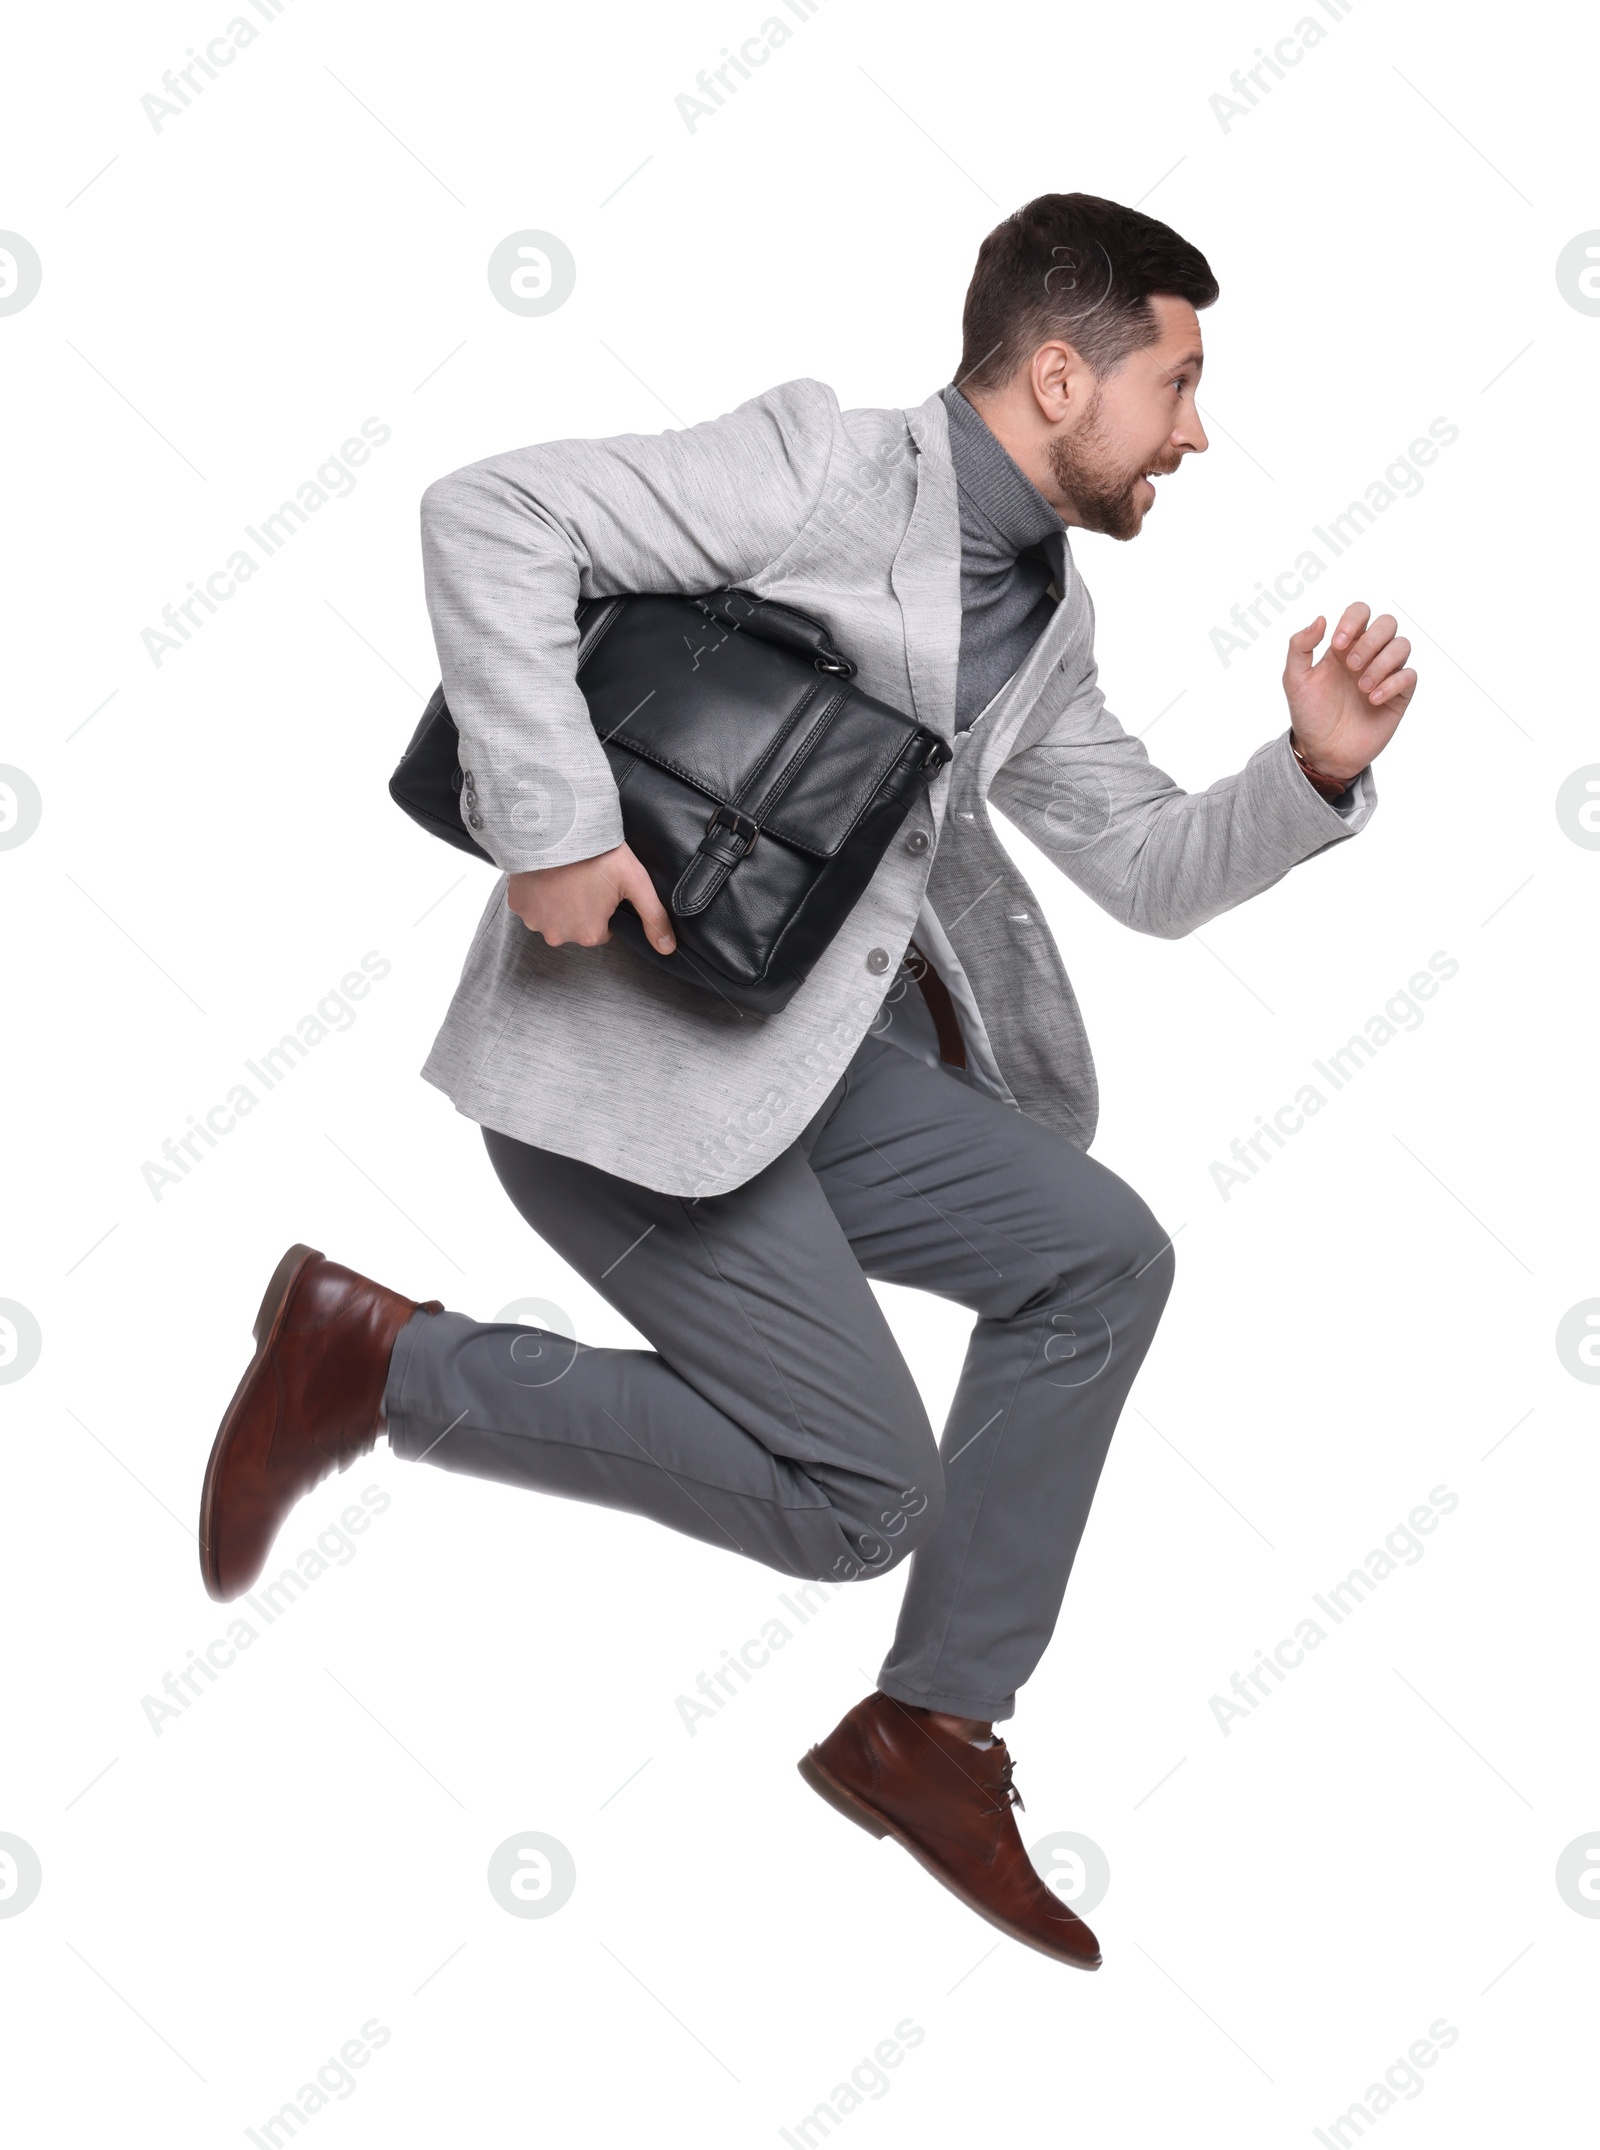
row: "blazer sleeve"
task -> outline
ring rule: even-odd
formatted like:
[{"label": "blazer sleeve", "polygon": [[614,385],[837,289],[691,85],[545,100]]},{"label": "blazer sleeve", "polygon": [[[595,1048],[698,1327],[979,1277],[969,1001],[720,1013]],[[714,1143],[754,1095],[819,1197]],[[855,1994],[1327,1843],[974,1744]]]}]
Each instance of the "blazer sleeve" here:
[{"label": "blazer sleeve", "polygon": [[553,442],[490,457],[434,482],[422,496],[421,523],[425,592],[447,702],[461,736],[460,760],[480,823],[471,833],[507,873],[564,864],[601,853],[623,840],[617,791],[575,678],[579,600],[624,592],[697,592],[748,580],[784,552],[807,523],[822,492],[835,433],[837,401],[824,383],[798,379],[750,400],[724,416],[679,431]]},{"label": "blazer sleeve", "polygon": [[1159,938],[1177,939],[1277,882],[1295,865],[1360,831],[1375,810],[1377,796],[1370,764],[1335,805],[1322,797],[1294,761],[1288,729],[1259,748],[1241,770],[1191,794],[1152,763],[1142,743],[1127,733],[1106,706],[1092,658],[1078,689],[1042,737],[1008,760],[990,784],[993,803],[1084,892],[1120,922]]}]

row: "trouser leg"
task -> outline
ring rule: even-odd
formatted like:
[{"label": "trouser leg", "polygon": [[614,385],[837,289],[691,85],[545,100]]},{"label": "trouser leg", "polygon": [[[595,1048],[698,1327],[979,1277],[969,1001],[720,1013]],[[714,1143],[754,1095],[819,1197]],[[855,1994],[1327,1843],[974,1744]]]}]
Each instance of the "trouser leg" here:
[{"label": "trouser leg", "polygon": [[880,1675],[880,1688],[903,1701],[983,1719],[1007,1718],[1051,1636],[1117,1417],[1154,1333],[1174,1274],[1170,1240],[1138,1195],[1104,1166],[1023,1115],[890,1044],[869,1040],[851,1066],[845,1098],[818,1133],[811,1160],[822,1189],[866,1274],[952,1298],[978,1315],[940,1449],[945,1473],[945,1520],[914,1555],[894,1643]]},{"label": "trouser leg", "polygon": [[413,1316],[394,1347],[384,1403],[391,1445],[398,1456],[637,1513],[795,1576],[847,1580],[889,1570],[939,1519],[941,1496],[938,1452],[913,1379],[805,1157],[812,1129],[761,1174],[727,1195],[693,1201],[665,1195],[485,1130],[490,1160],[516,1207],[540,1236],[651,1341],[653,1350],[591,1349],[525,1326],[479,1322],[456,1312]]}]

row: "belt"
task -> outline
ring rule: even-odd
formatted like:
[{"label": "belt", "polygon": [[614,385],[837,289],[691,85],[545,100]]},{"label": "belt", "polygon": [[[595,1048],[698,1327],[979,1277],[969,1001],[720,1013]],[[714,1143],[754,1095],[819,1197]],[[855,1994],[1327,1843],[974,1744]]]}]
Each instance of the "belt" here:
[{"label": "belt", "polygon": [[948,988],[930,960],[912,939],[908,945],[907,968],[916,980],[935,1026],[942,1063],[963,1069],[967,1068],[967,1058],[958,1015]]}]

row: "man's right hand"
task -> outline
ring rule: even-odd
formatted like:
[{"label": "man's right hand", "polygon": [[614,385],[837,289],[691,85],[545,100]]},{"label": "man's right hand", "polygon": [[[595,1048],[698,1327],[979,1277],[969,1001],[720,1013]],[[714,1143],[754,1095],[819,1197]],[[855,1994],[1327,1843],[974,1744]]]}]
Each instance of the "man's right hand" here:
[{"label": "man's right hand", "polygon": [[507,900],[509,908],[552,947],[570,942],[585,946],[597,946],[610,940],[609,920],[621,902],[628,901],[639,915],[650,942],[664,955],[672,952],[676,944],[670,921],[643,866],[625,843],[597,856],[557,867],[513,873],[508,877]]}]

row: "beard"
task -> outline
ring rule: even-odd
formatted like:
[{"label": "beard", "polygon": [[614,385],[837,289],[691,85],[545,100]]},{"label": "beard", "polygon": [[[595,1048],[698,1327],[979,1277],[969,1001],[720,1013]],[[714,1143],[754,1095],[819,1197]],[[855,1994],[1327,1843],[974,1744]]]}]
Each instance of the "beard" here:
[{"label": "beard", "polygon": [[1146,469],[1169,473],[1177,469],[1180,457],[1169,452],[1130,469],[1106,439],[1101,418],[1100,394],[1098,387],[1075,435],[1054,437],[1046,446],[1054,481],[1073,503],[1084,528],[1124,541],[1134,538],[1142,526],[1142,513],[1135,492]]}]

